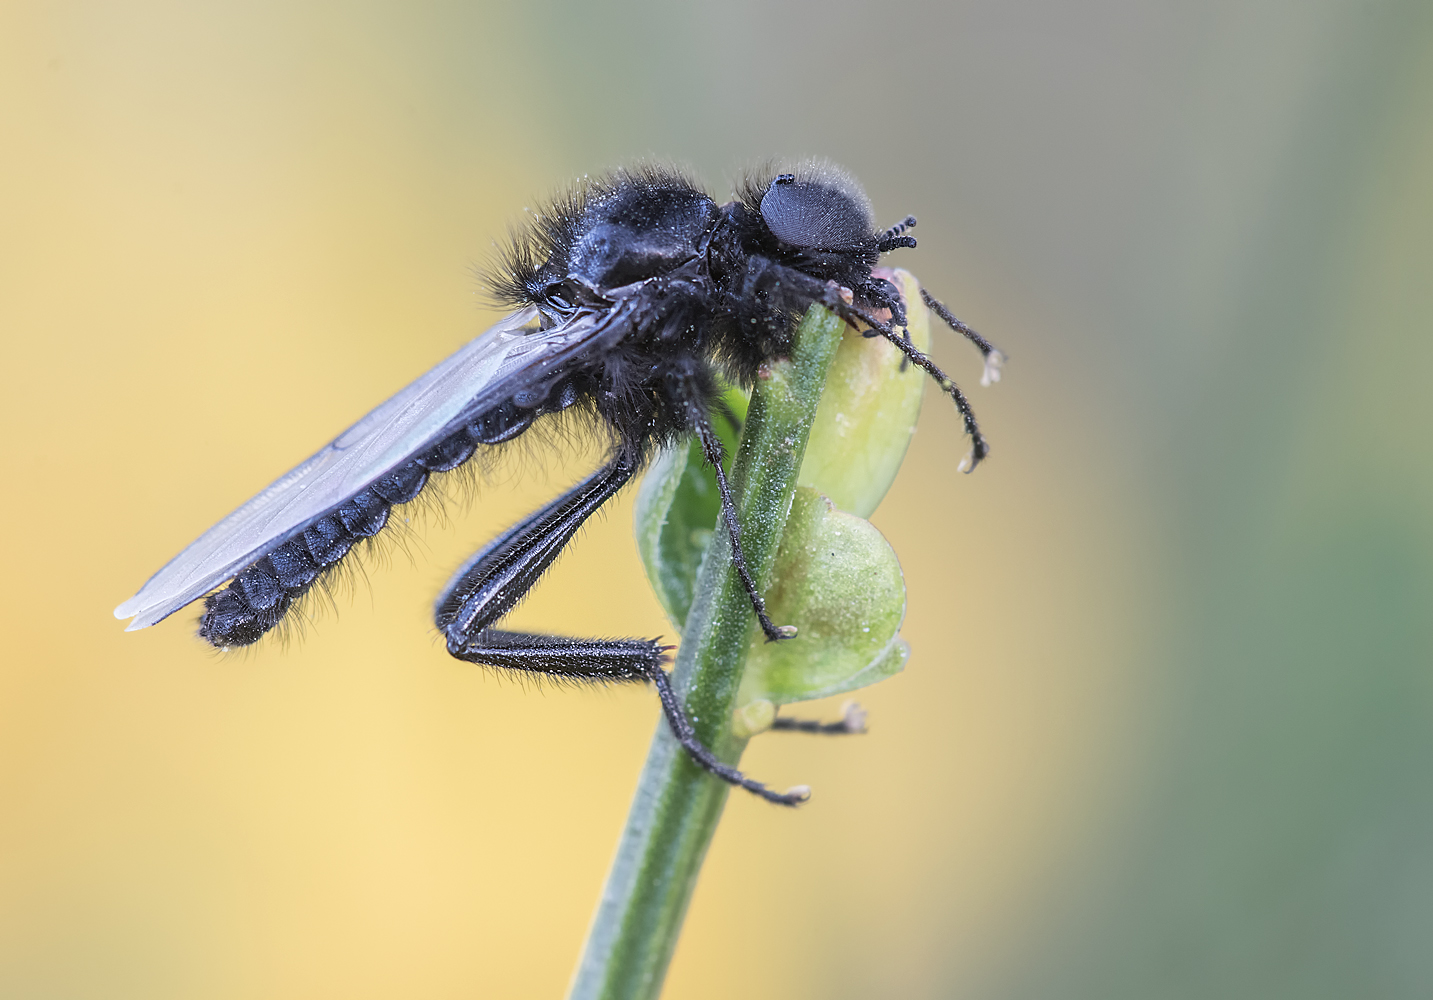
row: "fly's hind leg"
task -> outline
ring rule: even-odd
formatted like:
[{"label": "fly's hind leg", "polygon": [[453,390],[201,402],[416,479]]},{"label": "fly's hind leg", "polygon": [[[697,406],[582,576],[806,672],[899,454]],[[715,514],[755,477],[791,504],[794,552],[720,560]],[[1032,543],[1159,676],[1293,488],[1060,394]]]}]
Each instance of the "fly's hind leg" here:
[{"label": "fly's hind leg", "polygon": [[454,575],[439,596],[435,609],[435,623],[448,639],[449,649],[456,656],[464,643],[503,617],[525,596],[577,532],[580,526],[636,474],[637,461],[621,454],[608,465],[497,537],[471,558]]},{"label": "fly's hind leg", "polygon": [[584,522],[634,476],[636,461],[621,455],[612,463],[498,537],[473,557],[452,578],[438,599],[434,617],[451,656],[469,662],[583,681],[649,681],[656,687],[666,720],[680,745],[697,764],[719,778],[778,804],[793,805],[808,797],[805,788],[778,794],[719,760],[697,737],[662,665],[670,648],[650,639],[587,639],[503,631],[492,627],[529,591]]}]

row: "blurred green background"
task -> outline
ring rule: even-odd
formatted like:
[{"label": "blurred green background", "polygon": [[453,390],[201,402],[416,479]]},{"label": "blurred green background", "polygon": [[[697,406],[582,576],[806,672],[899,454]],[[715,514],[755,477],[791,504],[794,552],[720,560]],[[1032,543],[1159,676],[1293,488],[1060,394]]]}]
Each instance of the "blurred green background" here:
[{"label": "blurred green background", "polygon": [[[17,2],[0,5],[0,511],[5,525],[0,597],[0,996],[85,998],[556,997],[566,988],[658,714],[651,692],[526,686],[448,659],[429,626],[430,597],[467,552],[596,461],[580,448],[501,468],[467,512],[430,520],[295,642],[217,658],[190,636],[189,614],[129,635],[109,611],[201,530],[495,318],[470,272],[522,210],[571,177],[648,155],[688,162],[720,197],[741,167],[774,155],[829,155],[862,178],[884,222],[917,213],[921,246],[897,259],[1011,355],[1005,383],[972,393],[995,453],[966,478],[956,417],[932,392],[901,478],[876,517],[908,572],[910,667],[866,696],[871,735],[843,742],[774,735],[755,741],[745,763],[773,784],[811,783],[816,798],[794,815],[732,796],[669,977],[669,997],[1427,997],[1433,990],[1433,8],[1421,2],[1056,2],[600,4]],[[669,632],[641,577],[630,533],[630,497],[583,537],[516,619],[590,635]],[[935,353],[967,385],[979,378],[975,354],[950,334]]]}]

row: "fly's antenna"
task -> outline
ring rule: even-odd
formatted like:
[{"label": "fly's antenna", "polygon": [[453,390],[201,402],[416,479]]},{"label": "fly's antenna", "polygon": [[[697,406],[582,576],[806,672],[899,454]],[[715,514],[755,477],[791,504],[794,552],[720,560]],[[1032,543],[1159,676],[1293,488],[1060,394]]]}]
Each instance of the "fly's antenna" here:
[{"label": "fly's antenna", "polygon": [[[856,306],[846,305],[845,311],[866,323],[875,332],[896,346],[909,361],[922,369],[935,380],[942,390],[951,396],[963,420],[965,430],[972,440],[972,452],[960,462],[960,471],[970,473],[989,454],[989,446],[980,430],[972,407],[960,387],[911,342],[891,326]],[[998,354],[992,346],[991,351]]]},{"label": "fly's antenna", "polygon": [[903,235],[907,230],[915,227],[917,223],[915,216],[909,214],[905,219],[886,230],[878,237],[877,247],[878,251],[884,253],[899,248],[914,248],[917,244],[916,238]]},{"label": "fly's antenna", "polygon": [[902,235],[903,233],[917,225],[917,219],[914,215],[909,215],[895,225],[886,230],[882,238],[888,239]]},{"label": "fly's antenna", "polygon": [[947,307],[921,287],[921,295],[926,305],[950,327],[971,341],[981,352],[985,362],[981,380],[981,386],[987,386],[1000,381],[1002,367],[1007,358],[1003,353],[976,331],[954,316]]}]

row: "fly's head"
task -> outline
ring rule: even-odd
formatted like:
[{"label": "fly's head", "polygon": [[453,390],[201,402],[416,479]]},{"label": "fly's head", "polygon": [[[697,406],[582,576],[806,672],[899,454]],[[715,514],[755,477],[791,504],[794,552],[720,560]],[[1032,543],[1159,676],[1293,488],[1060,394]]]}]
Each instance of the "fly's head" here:
[{"label": "fly's head", "polygon": [[749,178],[739,193],[749,249],[822,280],[834,280],[846,287],[858,288],[866,283],[883,247],[870,202],[857,181],[839,168],[823,162],[806,162],[789,172],[756,174]]}]

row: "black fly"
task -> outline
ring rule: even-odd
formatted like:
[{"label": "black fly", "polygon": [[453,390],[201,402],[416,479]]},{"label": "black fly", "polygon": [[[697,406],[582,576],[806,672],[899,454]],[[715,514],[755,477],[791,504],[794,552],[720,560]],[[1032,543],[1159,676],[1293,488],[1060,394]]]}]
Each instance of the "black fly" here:
[{"label": "black fly", "polygon": [[[716,475],[735,565],[767,640],[787,639],[794,631],[772,623],[743,557],[720,441],[710,425],[725,380],[750,385],[761,365],[788,353],[796,318],[815,302],[889,340],[951,395],[973,442],[967,472],[989,451],[962,390],[903,336],[905,306],[895,286],[871,273],[880,253],[915,245],[912,217],[881,231],[855,179],[830,166],[809,163],[789,173],[751,177],[731,204],[721,205],[675,171],[638,168],[586,183],[557,201],[517,235],[489,283],[515,312],[366,416],[336,440],[224,519],[163,568],[114,613],[136,629],[152,625],[203,596],[198,635],[216,647],[246,646],[277,626],[290,607],[362,540],[382,531],[394,506],[415,499],[433,474],[456,468],[482,448],[513,439],[543,416],[578,406],[611,434],[610,459],[597,473],[501,534],[458,570],[437,600],[435,618],[451,655],[465,661],[581,680],[653,682],[672,730],[692,758],[716,776],[780,804],[799,802],[800,793],[778,794],[721,762],[697,740],[664,670],[665,648],[649,640],[590,640],[502,631],[494,627],[529,590],[585,521],[639,472],[655,450],[696,434]],[[922,290],[927,305],[980,349],[986,360],[985,382],[997,379],[1001,353]]]}]

